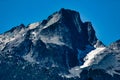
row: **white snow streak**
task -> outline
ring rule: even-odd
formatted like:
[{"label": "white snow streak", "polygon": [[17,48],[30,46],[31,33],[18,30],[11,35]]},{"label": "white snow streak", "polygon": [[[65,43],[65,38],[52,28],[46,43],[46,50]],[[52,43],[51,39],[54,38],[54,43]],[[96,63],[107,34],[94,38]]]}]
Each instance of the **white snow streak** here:
[{"label": "white snow streak", "polygon": [[94,49],[93,48],[93,47],[89,45],[87,45],[85,50],[83,50],[77,49],[78,53],[77,57],[79,61],[79,64],[83,64],[82,63],[80,60],[84,58],[88,52],[89,52]]},{"label": "white snow streak", "polygon": [[96,64],[102,59],[98,58],[100,59],[96,59],[98,54],[101,54],[99,53],[105,49],[105,47],[100,47],[102,48],[96,48],[94,51],[93,49],[90,53],[89,52],[85,58],[85,61],[83,65],[81,66],[80,67],[80,68],[84,68],[89,66],[93,64]]}]

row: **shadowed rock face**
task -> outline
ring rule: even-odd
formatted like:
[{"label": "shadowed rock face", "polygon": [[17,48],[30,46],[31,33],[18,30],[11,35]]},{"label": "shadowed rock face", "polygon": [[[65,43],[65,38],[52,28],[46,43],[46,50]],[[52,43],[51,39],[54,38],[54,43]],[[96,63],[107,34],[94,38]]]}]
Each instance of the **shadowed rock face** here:
[{"label": "shadowed rock face", "polygon": [[[86,55],[88,53],[92,50],[98,47],[104,46],[102,42],[98,40],[95,34],[95,31],[92,26],[91,22],[84,22],[84,23],[81,21],[79,13],[75,11],[67,9],[61,9],[60,11],[56,12],[51,15],[45,20],[41,22],[34,23],[29,25],[26,28],[23,24],[12,29],[0,35],[0,71],[1,69],[0,76],[0,80],[9,80],[7,79],[16,80],[79,80],[79,78],[75,77],[68,79],[64,77],[60,77],[64,74],[69,74],[68,70],[76,66],[80,66],[81,65],[79,61],[83,64],[84,63],[83,59]],[[111,75],[107,74],[104,70],[95,69],[97,70],[84,70],[80,73],[81,77],[81,80],[106,80],[111,78]],[[84,50],[86,50],[86,46],[92,47],[87,51]],[[83,51],[83,53],[79,55],[79,51]],[[99,78],[100,76],[102,77],[103,76],[108,78]],[[81,56],[83,57],[79,58],[77,58]],[[113,45],[112,49],[115,46]],[[90,74],[94,74],[95,75],[90,75]],[[100,72],[100,74],[96,73]],[[96,77],[94,76],[99,75]],[[8,75],[7,77],[5,76]],[[117,76],[119,75],[114,75]]]}]

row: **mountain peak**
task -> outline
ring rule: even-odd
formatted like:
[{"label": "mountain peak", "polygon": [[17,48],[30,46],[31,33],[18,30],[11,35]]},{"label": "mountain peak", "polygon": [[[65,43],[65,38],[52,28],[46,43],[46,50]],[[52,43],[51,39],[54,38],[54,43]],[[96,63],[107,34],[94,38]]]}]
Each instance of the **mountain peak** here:
[{"label": "mountain peak", "polygon": [[25,25],[24,24],[20,24],[19,26],[14,27],[8,31],[7,31],[4,33],[10,32],[14,32],[15,30],[20,31],[21,29],[25,29]]},{"label": "mountain peak", "polygon": [[[69,69],[83,64],[84,62],[84,57],[90,52],[95,49],[95,52],[99,50],[98,47],[103,47],[103,46],[102,42],[98,40],[96,36],[95,31],[91,23],[92,22],[86,22],[84,23],[81,21],[79,13],[73,10],[65,9],[63,8],[49,16],[46,20],[44,20],[41,22],[36,22],[31,24],[26,27],[23,24],[14,28],[4,35],[0,35],[0,52],[2,56],[0,54],[0,65],[4,65],[6,63],[8,64],[2,68],[0,66],[0,69],[5,71],[5,72],[14,72],[12,73],[13,75],[12,76],[17,74],[18,75],[26,75],[26,73],[30,73],[31,80],[33,75],[32,73],[36,73],[39,74],[40,77],[35,80],[40,79],[42,73],[42,75],[47,77],[46,79],[50,80],[46,74],[50,71],[54,71],[52,75],[59,75],[59,72],[65,74],[63,73],[68,73]],[[11,66],[16,67],[14,71],[8,66]],[[28,69],[33,72],[31,73],[29,72],[24,72],[29,70]],[[21,73],[17,72],[15,72],[21,69]],[[27,65],[29,64],[32,66],[31,68]],[[17,76],[15,80],[20,77]],[[7,70],[11,70],[10,71],[6,71]],[[37,75],[35,74],[35,78]],[[29,77],[27,76],[28,77],[24,79],[26,79]],[[12,75],[8,76],[11,77],[11,76]]]},{"label": "mountain peak", "polygon": [[72,13],[76,13],[80,14],[78,12],[70,9],[61,8],[59,11],[59,13],[64,13],[65,12]]},{"label": "mountain peak", "polygon": [[[79,13],[77,11],[61,8],[63,9],[61,9],[58,11],[54,13],[47,18],[48,19],[41,22],[43,23],[41,23],[43,27],[42,28],[40,33],[42,34],[40,35],[46,34],[43,36],[47,36],[46,38],[48,37],[48,35],[52,34],[51,35],[53,36],[49,36],[50,37],[52,38],[48,38],[52,40],[54,39],[53,35],[59,37],[60,37],[60,40],[59,39],[58,43],[59,41],[66,44],[70,47],[71,46],[75,48],[81,48],[86,46],[87,44],[94,45],[96,44],[97,40],[95,33],[95,32],[91,23],[92,22],[86,22],[84,23],[81,21]],[[45,41],[46,39],[44,39],[43,42],[51,42],[56,43],[54,42],[49,40]],[[81,45],[78,44],[78,42],[81,42]],[[64,39],[61,39],[62,38],[64,37]],[[56,37],[55,38],[56,40]]]},{"label": "mountain peak", "polygon": [[59,22],[63,22],[67,20],[68,22],[72,20],[73,19],[77,19],[77,17],[82,24],[82,21],[81,21],[79,13],[73,10],[61,8],[60,10],[56,12],[51,15],[45,20],[42,21],[42,23],[43,25],[48,24],[50,25],[55,23],[59,21]]},{"label": "mountain peak", "polygon": [[79,12],[73,10],[61,8],[58,13],[62,15],[62,19],[66,19],[64,18],[70,19],[68,21],[71,19],[79,18],[80,22],[82,22],[80,18],[80,16]]}]

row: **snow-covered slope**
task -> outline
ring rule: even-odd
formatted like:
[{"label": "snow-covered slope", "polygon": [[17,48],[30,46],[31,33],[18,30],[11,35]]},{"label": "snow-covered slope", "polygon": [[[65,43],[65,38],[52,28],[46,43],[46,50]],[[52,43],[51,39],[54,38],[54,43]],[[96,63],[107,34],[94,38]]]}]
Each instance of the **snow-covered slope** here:
[{"label": "snow-covered slope", "polygon": [[98,64],[102,59],[102,57],[103,59],[106,54],[101,55],[101,50],[102,52],[105,48],[106,47],[101,47],[99,48],[95,48],[97,49],[93,50],[87,54],[87,55],[84,59],[85,62],[84,63],[82,66],[79,67],[82,68],[88,67],[94,64]]},{"label": "snow-covered slope", "polygon": [[[91,49],[88,51],[87,49],[88,52],[85,58],[84,56],[83,59],[84,57],[84,61],[83,65],[74,67],[75,68],[72,68],[68,71],[71,73],[67,76],[76,77],[76,76],[80,77],[80,72],[81,74],[82,70],[87,68],[90,69],[88,68],[95,64],[98,65],[99,62],[103,59],[106,54],[101,55],[101,51],[102,52],[107,48],[103,47],[99,47],[95,49],[89,47],[88,49]],[[79,52],[81,53],[80,50]],[[85,51],[84,52],[85,54]],[[81,56],[82,58],[82,55]]]},{"label": "snow-covered slope", "polygon": [[104,59],[101,59],[99,63],[96,65],[92,65],[93,70],[94,69],[98,69],[96,68],[101,69],[105,70],[108,74],[109,74],[113,76],[116,74],[120,76],[120,49],[119,51],[120,45],[120,41],[119,40],[113,43],[106,49],[102,52],[101,52],[99,56],[98,54],[98,58],[101,56],[106,55],[102,58]]},{"label": "snow-covered slope", "polygon": [[[92,77],[94,80],[96,74],[96,78],[98,76],[102,76],[98,78],[103,78],[103,80],[105,76],[106,79],[105,80],[109,79],[114,80],[119,80],[120,74],[120,49],[119,51],[120,45],[120,41],[116,41],[116,42],[111,44],[110,47],[99,47],[95,49],[88,53],[84,59],[85,63],[84,61],[83,65],[74,67],[75,68],[72,68],[69,70],[70,74],[63,76],[65,77],[69,76],[69,78],[73,77],[77,77],[76,76],[81,78],[82,77],[83,77],[82,73],[86,70],[89,72],[86,72],[86,74],[88,77]],[[95,72],[95,74],[93,73],[95,70],[99,70],[100,72]],[[105,75],[109,75],[112,77],[110,78]],[[102,74],[104,73],[104,77]],[[116,77],[114,76],[118,76],[118,78]],[[102,70],[103,72],[101,72]]]}]

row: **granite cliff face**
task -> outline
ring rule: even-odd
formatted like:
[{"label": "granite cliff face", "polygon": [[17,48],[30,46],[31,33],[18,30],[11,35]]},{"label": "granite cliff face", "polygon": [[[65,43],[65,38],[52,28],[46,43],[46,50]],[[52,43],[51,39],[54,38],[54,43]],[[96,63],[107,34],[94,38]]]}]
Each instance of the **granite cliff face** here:
[{"label": "granite cliff face", "polygon": [[[91,22],[83,22],[81,21],[79,13],[75,11],[67,9],[62,9],[59,11],[54,13],[47,18],[47,19],[40,22],[33,23],[27,26],[25,26],[22,24],[0,35],[0,71],[1,69],[0,75],[0,79],[3,80],[9,80],[7,79],[16,80],[57,80],[55,79],[62,80],[75,80],[79,79],[84,80],[90,80],[89,78],[93,79],[94,80],[98,80],[95,76],[97,75],[98,71],[102,72],[97,76],[101,75],[100,80],[106,80],[108,79],[103,77],[103,74],[105,74],[111,77],[112,77],[111,74],[107,73],[106,68],[110,67],[109,65],[105,68],[100,67],[98,66],[103,65],[104,61],[106,64],[106,59],[104,60],[105,56],[110,56],[106,53],[113,53],[112,48],[113,50],[115,45],[117,50],[119,50],[117,43],[112,44],[110,47],[106,48],[103,43],[99,40],[97,38],[95,34],[95,30],[94,30],[92,25]],[[94,73],[96,75],[90,75],[89,73],[93,74]],[[119,52],[118,51],[115,55],[119,54]],[[116,66],[115,68],[114,72],[116,70]],[[93,59],[98,59],[99,60],[95,60]],[[118,76],[120,75],[117,75],[114,77]],[[106,78],[107,76],[104,75]],[[118,66],[120,65],[115,65]],[[5,76],[8,75],[7,77]]]}]

